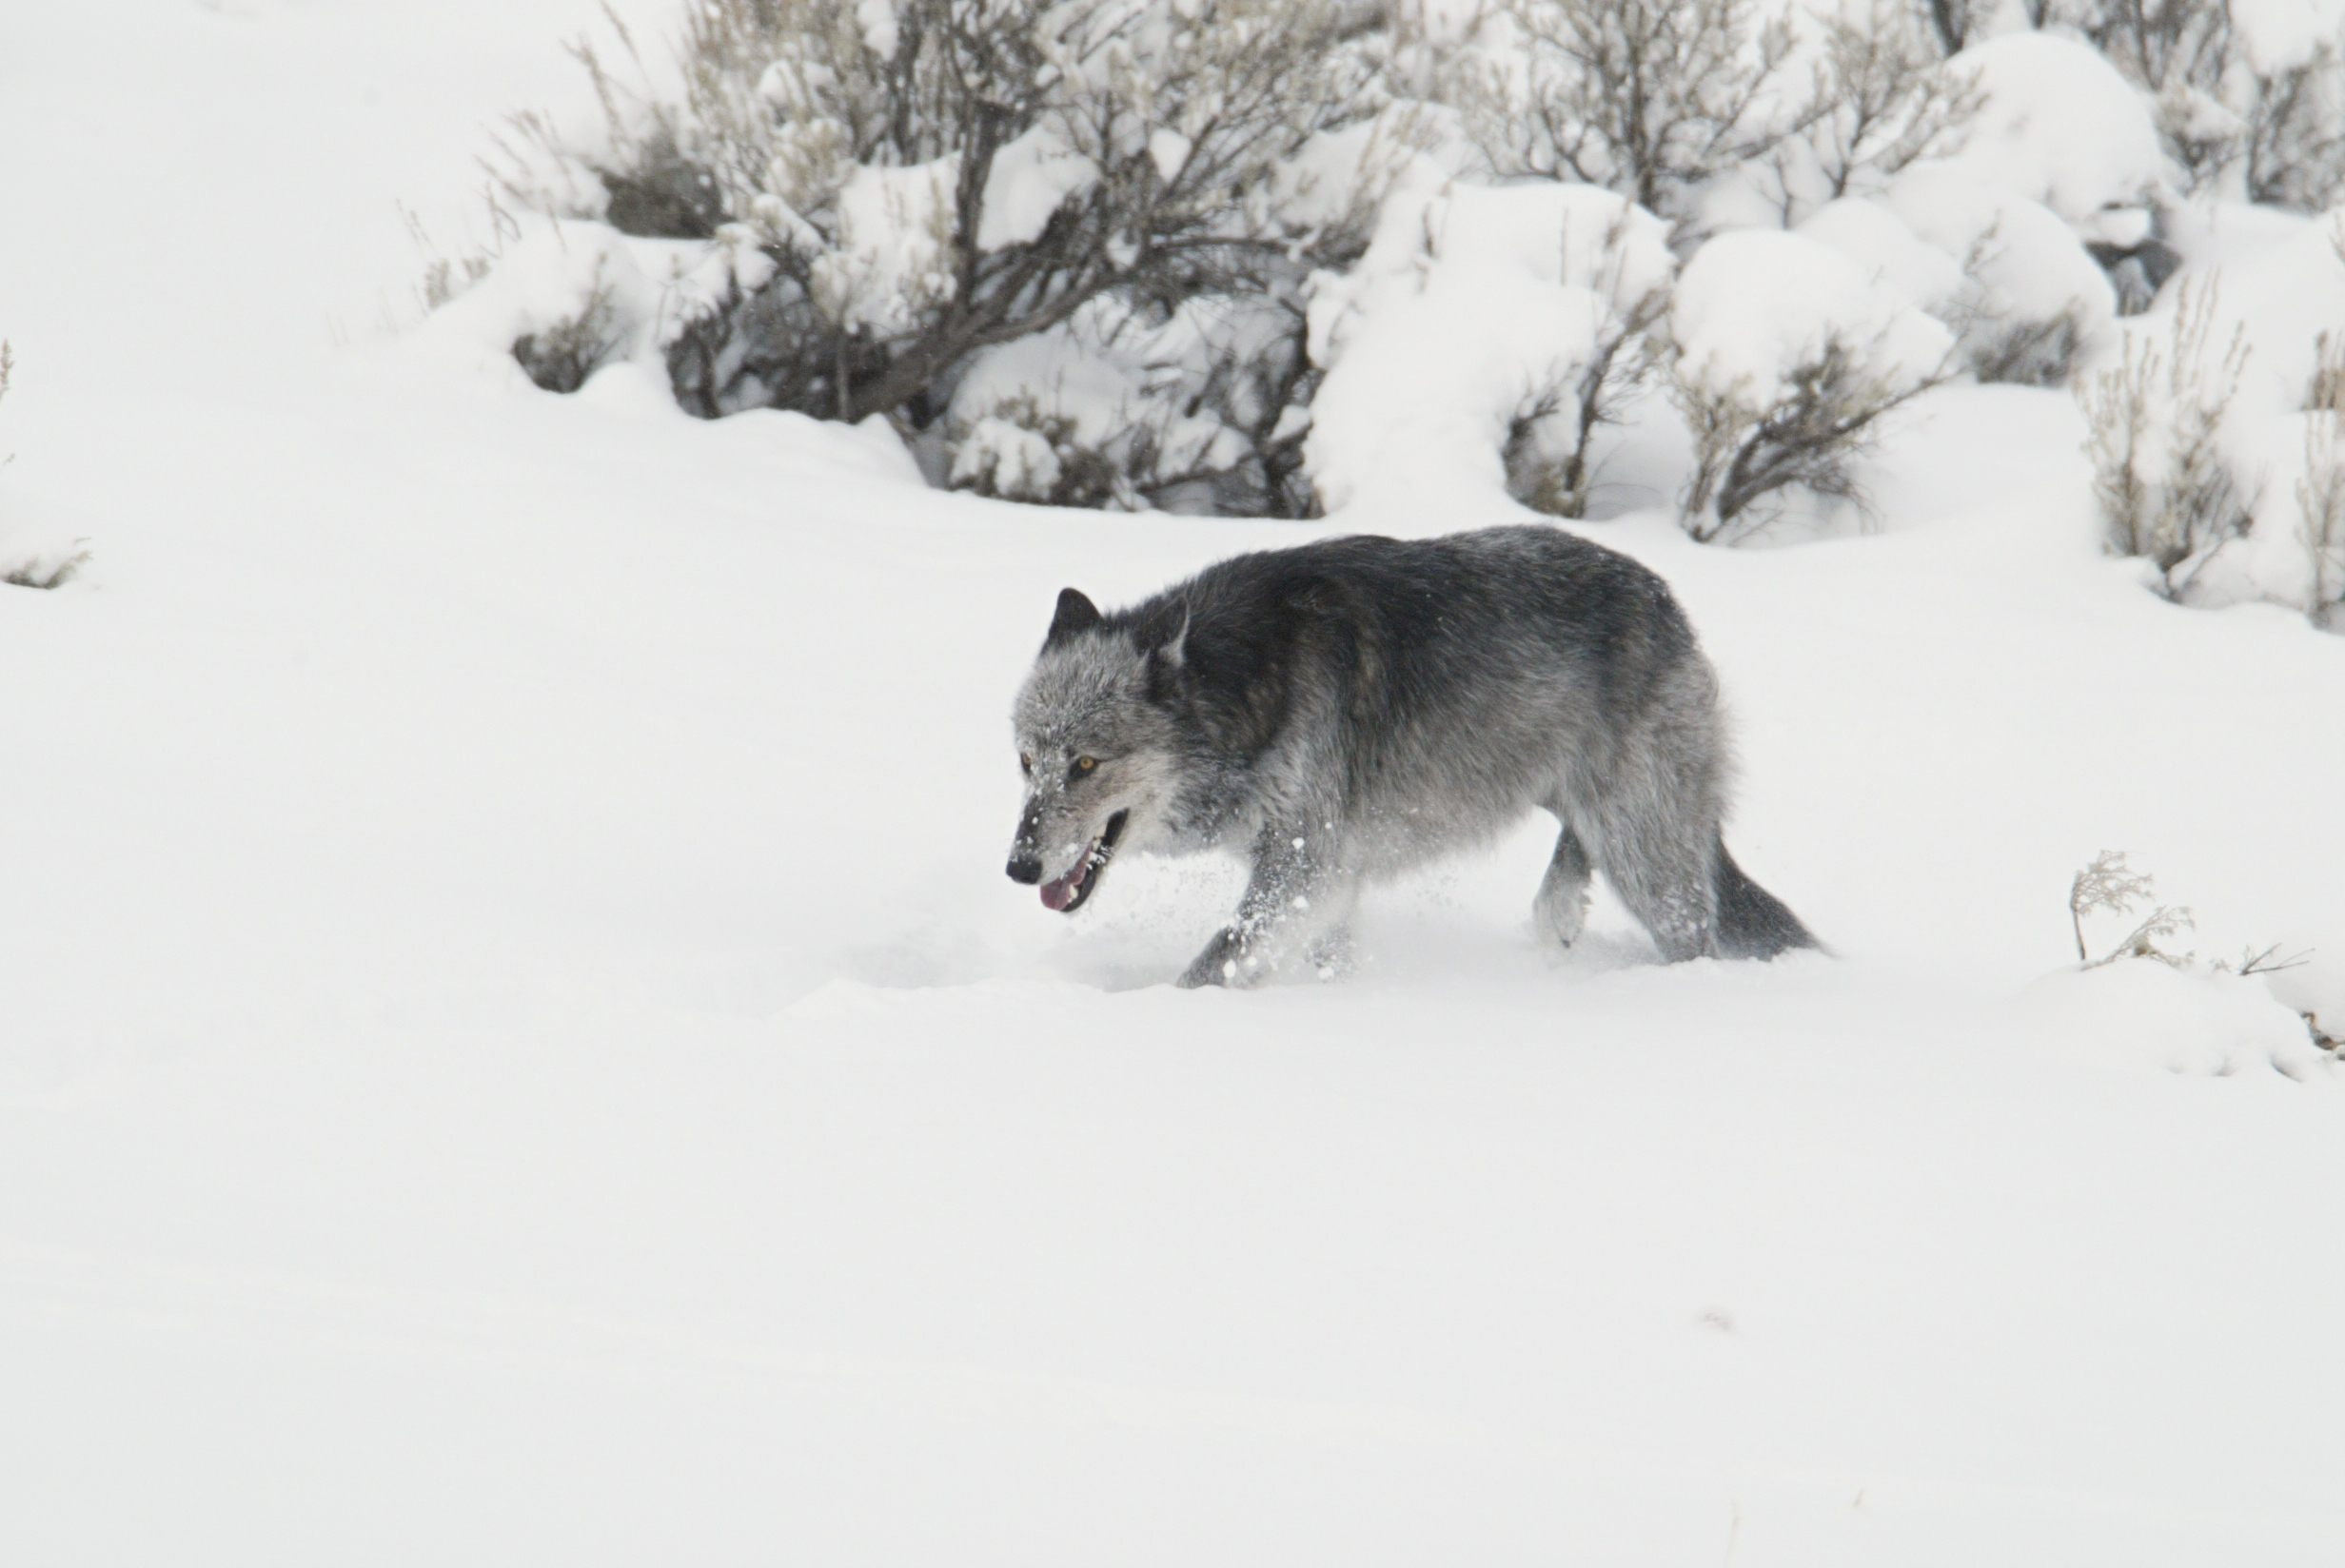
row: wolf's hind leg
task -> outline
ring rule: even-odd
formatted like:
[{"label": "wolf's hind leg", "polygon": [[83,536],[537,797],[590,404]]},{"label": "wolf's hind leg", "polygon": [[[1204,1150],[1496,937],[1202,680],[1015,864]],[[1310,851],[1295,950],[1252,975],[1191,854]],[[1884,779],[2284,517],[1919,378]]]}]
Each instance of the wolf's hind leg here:
[{"label": "wolf's hind leg", "polygon": [[1709,847],[1716,831],[1709,823],[1689,821],[1690,813],[1652,809],[1649,801],[1642,811],[1606,811],[1598,837],[1602,869],[1626,906],[1652,936],[1666,963],[1717,954],[1717,898]]},{"label": "wolf's hind leg", "polygon": [[1534,900],[1532,915],[1534,931],[1544,939],[1560,947],[1569,947],[1583,931],[1586,919],[1591,864],[1585,846],[1566,817],[1550,864]]}]

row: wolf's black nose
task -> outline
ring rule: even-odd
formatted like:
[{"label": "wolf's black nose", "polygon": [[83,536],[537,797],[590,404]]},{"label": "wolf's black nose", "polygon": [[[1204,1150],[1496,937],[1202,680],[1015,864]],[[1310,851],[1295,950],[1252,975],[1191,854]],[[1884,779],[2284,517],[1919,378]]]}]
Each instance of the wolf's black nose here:
[{"label": "wolf's black nose", "polygon": [[1007,864],[1007,874],[1015,882],[1027,885],[1036,884],[1041,880],[1042,869],[1039,859],[1026,858],[1013,858]]}]

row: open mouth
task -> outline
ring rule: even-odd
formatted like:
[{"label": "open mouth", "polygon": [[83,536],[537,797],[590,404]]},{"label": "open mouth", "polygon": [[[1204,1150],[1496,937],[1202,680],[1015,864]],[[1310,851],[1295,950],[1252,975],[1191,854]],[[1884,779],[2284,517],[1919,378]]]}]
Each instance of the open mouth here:
[{"label": "open mouth", "polygon": [[1072,870],[1060,877],[1041,885],[1039,892],[1043,905],[1055,911],[1073,913],[1088,899],[1112,857],[1126,823],[1128,812],[1119,811],[1110,817],[1102,834],[1092,842]]}]

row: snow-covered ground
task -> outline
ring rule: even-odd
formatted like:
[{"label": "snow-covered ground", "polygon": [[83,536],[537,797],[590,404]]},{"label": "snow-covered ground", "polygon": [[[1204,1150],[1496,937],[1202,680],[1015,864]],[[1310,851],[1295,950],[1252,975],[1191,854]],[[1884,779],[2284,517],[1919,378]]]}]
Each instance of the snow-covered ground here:
[{"label": "snow-covered ground", "polygon": [[[1501,500],[1374,492],[1313,525],[1049,512],[930,492],[892,437],[765,413],[699,423],[627,365],[564,400],[379,330],[421,268],[393,200],[456,245],[483,128],[503,109],[583,92],[557,40],[591,21],[587,0],[134,0],[0,13],[0,323],[18,363],[0,419],[0,543],[93,552],[65,589],[0,593],[0,1555],[25,1563],[875,1563],[2330,1564],[2345,1559],[2344,1093],[2291,1009],[2345,1016],[2345,647],[2275,606],[2181,610],[2100,555],[2066,393],[1952,386],[1911,407],[1874,479],[1882,533],[1773,551],[1700,548],[1651,513],[1586,526],[1677,585],[1728,684],[1746,769],[1735,852],[1834,946],[1836,957],[1664,969],[1616,907],[1567,962],[1543,959],[1527,931],[1540,833],[1370,900],[1357,977],[1234,996],[1166,987],[1233,895],[1234,869],[1131,864],[1072,922],[1000,875],[1018,793],[1005,714],[1061,584],[1119,601],[1232,551],[1359,528],[1426,534],[1519,516]],[[2124,849],[2199,915],[2199,950],[2315,949],[2274,987],[2135,963],[2072,973],[2067,879],[2100,849]]]}]

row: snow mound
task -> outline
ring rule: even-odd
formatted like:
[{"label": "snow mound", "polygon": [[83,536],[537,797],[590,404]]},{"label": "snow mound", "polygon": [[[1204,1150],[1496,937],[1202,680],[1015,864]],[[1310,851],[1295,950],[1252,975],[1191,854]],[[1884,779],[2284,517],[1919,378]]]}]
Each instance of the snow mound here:
[{"label": "snow mound", "polygon": [[[2345,213],[2304,228],[2253,259],[2200,273],[2214,282],[2213,322],[2200,351],[2209,374],[2237,336],[2247,346],[2246,362],[2220,433],[2226,453],[2244,492],[2255,497],[2255,524],[2245,537],[2231,540],[2194,580],[2192,601],[2210,607],[2259,598],[2304,608],[2313,598],[2315,561],[2300,533],[2305,519],[2298,484],[2306,477],[2315,422],[2339,416],[2311,411],[2312,388],[2322,336],[2345,337]],[[2156,309],[2127,323],[2128,331],[2150,336],[2163,352],[2172,352],[2177,292],[2171,288]]]},{"label": "snow mound", "polygon": [[2019,1001],[2032,1021],[2091,1057],[2107,1062],[2197,1076],[2223,1076],[2270,1070],[2301,1080],[2329,1079],[2335,1072],[2335,1058],[2315,1045],[2301,1014],[2276,997],[2260,978],[2137,959],[2047,976],[2028,988]]},{"label": "snow mound", "polygon": [[8,593],[19,585],[47,586],[81,577],[89,547],[85,519],[42,498],[10,489],[0,489],[0,593]]},{"label": "snow mound", "polygon": [[2160,144],[2151,104],[2099,51],[2075,39],[2033,31],[2006,34],[1962,51],[1954,64],[1971,72],[1983,100],[1951,162],[1986,184],[2047,206],[2092,238],[2102,238],[2105,224],[2124,229],[2105,236],[2124,244],[2139,238],[2139,213],[2169,191],[2169,165]]},{"label": "snow mound", "polygon": [[1412,102],[1387,108],[1374,116],[1337,129],[1319,132],[1276,171],[1269,200],[1283,227],[1291,235],[1303,239],[1357,220],[1362,213],[1376,214],[1388,192],[1401,186],[1400,202],[1422,204],[1431,187],[1474,167],[1479,159],[1453,108]]},{"label": "snow mound", "polygon": [[1457,186],[1395,192],[1366,255],[1350,275],[1316,278],[1310,312],[1310,356],[1328,371],[1316,396],[1305,461],[1326,506],[1337,509],[1369,487],[1437,494],[1504,491],[1503,450],[1515,421],[1545,397],[1554,405],[1547,419],[1577,421],[1576,377],[1640,303],[1667,287],[1673,264],[1663,221],[1600,186],[1542,185],[1490,188]]},{"label": "snow mound", "polygon": [[520,382],[527,379],[515,354],[525,340],[543,354],[558,344],[577,360],[578,385],[605,365],[638,363],[666,381],[662,351],[684,323],[706,310],[732,286],[753,291],[770,278],[773,265],[742,230],[729,226],[712,243],[629,237],[601,223],[548,220],[538,223],[504,249],[484,278],[437,310],[404,342],[424,357],[461,362],[494,381]]},{"label": "snow mound", "polygon": [[1892,182],[1881,200],[1915,236],[1954,261],[1969,281],[1966,288],[1933,304],[1961,323],[1976,355],[1984,338],[2026,332],[2043,323],[2072,323],[2079,349],[2088,360],[2104,352],[2115,340],[2119,302],[2106,273],[2087,251],[2074,227],[2039,201],[2000,188],[1957,163],[1934,162],[1914,166]]},{"label": "snow mound", "polygon": [[1927,243],[1895,212],[1879,202],[1861,198],[1842,198],[1827,204],[1797,226],[1796,232],[1832,246],[1858,263],[1875,280],[1933,313],[1956,300],[1965,288],[1966,276],[1957,256],[1946,248]]},{"label": "snow mound", "polygon": [[816,419],[791,410],[758,407],[716,421],[694,421],[690,427],[711,441],[737,442],[758,453],[759,471],[781,477],[854,480],[885,485],[925,488],[927,482],[917,462],[885,415],[873,415],[855,424]]},{"label": "snow mound", "polygon": [[2278,72],[2310,62],[2323,45],[2334,44],[2345,29],[2345,0],[2230,0],[2227,8],[2236,39],[2243,45],[2256,68],[2265,72]]},{"label": "snow mound", "polygon": [[1841,249],[1800,232],[1751,230],[1723,234],[1705,243],[1684,269],[1670,315],[1670,328],[1681,356],[1679,376],[1691,388],[1750,406],[1764,407],[1788,394],[1792,373],[1820,360],[1835,344],[1892,392],[1916,386],[1943,363],[1955,345],[1952,332]]}]

